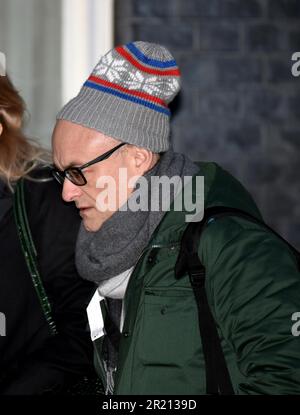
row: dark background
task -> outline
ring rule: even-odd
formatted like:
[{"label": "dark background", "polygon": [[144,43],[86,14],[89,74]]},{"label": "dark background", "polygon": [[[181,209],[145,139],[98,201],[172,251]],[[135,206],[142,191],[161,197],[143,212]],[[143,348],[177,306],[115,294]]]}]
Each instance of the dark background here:
[{"label": "dark background", "polygon": [[168,47],[177,61],[182,72],[182,91],[173,106],[172,135],[175,150],[186,154],[194,160],[204,160],[215,161],[235,175],[253,195],[266,221],[300,250],[300,77],[294,77],[291,72],[293,52],[300,51],[300,0],[115,0],[115,45],[137,40],[161,43]]}]

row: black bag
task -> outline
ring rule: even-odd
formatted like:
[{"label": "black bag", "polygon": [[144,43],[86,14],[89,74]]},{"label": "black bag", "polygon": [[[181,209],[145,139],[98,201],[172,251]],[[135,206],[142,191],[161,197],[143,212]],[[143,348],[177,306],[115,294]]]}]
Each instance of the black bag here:
[{"label": "black bag", "polygon": [[177,279],[182,278],[187,270],[194,293],[198,310],[199,327],[205,361],[206,377],[206,393],[210,395],[233,395],[234,391],[224,356],[217,330],[216,323],[210,310],[205,289],[205,268],[199,259],[198,252],[199,242],[203,231],[205,227],[212,218],[227,216],[238,216],[259,224],[267,229],[286,243],[296,258],[300,271],[300,253],[283,238],[270,227],[263,222],[251,215],[239,209],[222,206],[218,206],[205,209],[203,219],[198,222],[191,222],[187,227],[182,237],[181,246],[175,269],[175,275]]},{"label": "black bag", "polygon": [[[24,192],[24,180],[20,179],[17,183],[15,190],[13,207],[15,220],[20,241],[26,264],[43,311],[44,315],[49,327],[51,335],[55,336],[57,332],[56,324],[53,318],[51,310],[51,306],[41,278],[38,265],[37,256],[37,251],[32,237],[27,215]],[[88,374],[66,390],[63,391],[64,394],[73,395],[96,395],[104,393],[102,382],[96,374]]]}]

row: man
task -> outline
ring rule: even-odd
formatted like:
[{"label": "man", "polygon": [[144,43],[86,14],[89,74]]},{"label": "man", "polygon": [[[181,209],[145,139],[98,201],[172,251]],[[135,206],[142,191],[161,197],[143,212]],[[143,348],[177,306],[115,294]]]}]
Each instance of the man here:
[{"label": "man", "polygon": [[[164,46],[143,42],[134,42],[109,51],[100,61],[78,95],[67,104],[58,115],[53,137],[55,176],[63,185],[62,196],[64,200],[75,202],[82,218],[82,224],[77,243],[77,267],[82,277],[95,282],[101,296],[105,297],[103,312],[107,327],[106,334],[95,341],[97,352],[97,366],[108,393],[121,394],[205,394],[206,374],[195,298],[188,276],[176,280],[174,271],[183,234],[188,224],[186,220],[188,208],[175,209],[175,201],[184,196],[178,183],[188,176],[192,176],[191,186],[199,204],[204,201],[205,207],[222,205],[242,209],[260,220],[260,214],[251,197],[239,182],[215,163],[193,163],[183,155],[175,153],[170,149],[168,104],[180,90],[180,75],[175,59]],[[206,290],[211,311],[216,321],[234,392],[238,394],[294,394],[300,392],[300,357],[299,340],[291,334],[292,314],[300,308],[300,279],[294,256],[283,242],[260,225],[239,217],[228,216],[210,221],[203,233],[199,245],[198,254],[206,269]],[[159,195],[159,185],[151,185],[155,177],[180,178],[167,204],[169,211],[162,208],[167,195]],[[124,209],[144,200],[158,201],[159,209]],[[197,192],[196,179],[204,176],[205,191],[202,200]],[[112,195],[117,196],[107,209],[103,194],[109,199]]]}]

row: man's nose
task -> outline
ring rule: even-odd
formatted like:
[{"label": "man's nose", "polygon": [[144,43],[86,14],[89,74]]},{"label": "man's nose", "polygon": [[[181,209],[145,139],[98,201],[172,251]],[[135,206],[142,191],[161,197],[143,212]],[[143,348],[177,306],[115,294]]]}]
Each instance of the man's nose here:
[{"label": "man's nose", "polygon": [[71,181],[66,178],[63,183],[62,196],[63,200],[67,202],[71,202],[78,198],[81,194],[81,190],[79,186],[77,186],[71,182]]}]

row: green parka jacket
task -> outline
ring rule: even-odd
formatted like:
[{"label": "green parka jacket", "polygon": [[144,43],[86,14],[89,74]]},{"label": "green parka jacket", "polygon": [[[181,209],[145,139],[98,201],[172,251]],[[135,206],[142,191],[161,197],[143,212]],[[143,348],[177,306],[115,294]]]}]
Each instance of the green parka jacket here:
[{"label": "green parka jacket", "polygon": [[[300,310],[300,276],[294,256],[280,239],[259,225],[239,217],[223,217],[212,221],[204,230],[199,246],[199,256],[206,269],[206,290],[211,310],[215,319],[233,386],[236,394],[300,394],[300,337],[292,336],[292,315]],[[174,271],[182,235],[187,225],[185,218],[187,212],[171,210],[167,212],[155,231],[149,244],[141,256],[130,278],[125,297],[125,318],[120,345],[118,367],[116,372],[114,394],[175,394],[205,394],[205,369],[198,323],[197,307],[188,275],[180,280],[175,280]],[[250,195],[237,180],[215,163],[199,163],[200,169],[198,175],[204,176],[205,194],[205,207],[222,205],[242,209],[260,219],[260,214]],[[97,352],[95,365],[103,376],[103,366]],[[101,339],[96,345],[99,353],[101,347]]]}]

